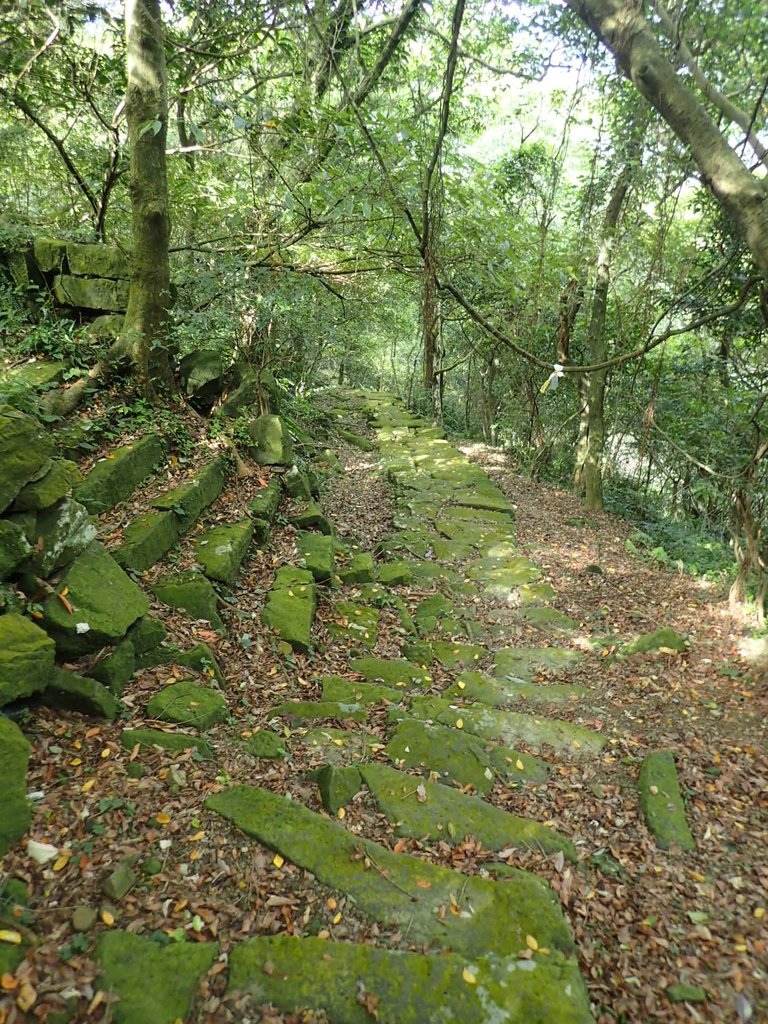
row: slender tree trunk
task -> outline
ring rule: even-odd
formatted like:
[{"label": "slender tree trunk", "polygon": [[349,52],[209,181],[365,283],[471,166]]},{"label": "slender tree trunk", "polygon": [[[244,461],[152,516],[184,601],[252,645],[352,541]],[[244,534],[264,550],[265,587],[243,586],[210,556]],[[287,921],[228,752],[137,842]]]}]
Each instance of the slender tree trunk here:
[{"label": "slender tree trunk", "polygon": [[135,376],[149,398],[155,397],[158,387],[172,383],[167,342],[168,313],[170,305],[169,239],[170,223],[166,163],[166,143],[168,114],[165,60],[159,0],[126,0],[125,11],[127,55],[127,88],[126,111],[130,152],[130,190],[133,236],[133,267],[128,307],[119,345],[132,361]]},{"label": "slender tree trunk", "polygon": [[763,277],[768,277],[768,194],[763,184],[740,159],[696,95],[679,76],[676,68],[663,51],[643,13],[643,5],[633,0],[563,0],[588,25],[615,57],[621,69],[681,140],[688,146],[705,182],[723,208],[729,213]]}]

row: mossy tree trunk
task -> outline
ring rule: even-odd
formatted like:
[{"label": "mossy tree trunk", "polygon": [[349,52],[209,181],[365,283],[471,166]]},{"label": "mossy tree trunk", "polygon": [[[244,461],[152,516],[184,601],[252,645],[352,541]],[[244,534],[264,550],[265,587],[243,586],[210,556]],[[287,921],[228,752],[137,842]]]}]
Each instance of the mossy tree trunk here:
[{"label": "mossy tree trunk", "polygon": [[130,359],[136,379],[148,397],[155,398],[157,390],[172,383],[167,335],[170,300],[169,244],[170,224],[166,161],[166,145],[168,114],[166,72],[162,23],[159,0],[126,0],[125,15],[127,54],[127,87],[126,110],[130,156],[130,190],[133,237],[133,268],[127,313],[119,347]]}]

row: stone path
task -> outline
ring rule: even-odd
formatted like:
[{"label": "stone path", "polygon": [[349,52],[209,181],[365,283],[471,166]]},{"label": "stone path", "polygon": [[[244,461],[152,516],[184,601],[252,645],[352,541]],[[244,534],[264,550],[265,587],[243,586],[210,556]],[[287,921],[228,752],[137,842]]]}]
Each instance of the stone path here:
[{"label": "stone path", "polygon": [[[284,757],[290,750],[310,750],[322,766],[315,779],[326,814],[260,786],[223,781],[205,801],[205,810],[232,828],[233,841],[271,850],[277,863],[290,862],[351,903],[360,916],[385,930],[392,948],[285,935],[249,938],[229,949],[228,991],[288,1011],[310,1007],[337,1024],[471,1021],[480,1024],[586,1024],[593,1019],[573,940],[557,896],[545,881],[498,858],[475,876],[393,848],[348,828],[347,810],[363,791],[390,823],[392,836],[455,844],[470,836],[492,854],[531,846],[561,864],[579,859],[575,842],[546,823],[510,813],[490,801],[496,785],[524,791],[546,781],[555,764],[599,757],[608,739],[578,719],[589,690],[567,680],[584,653],[568,643],[578,625],[550,605],[555,593],[515,543],[514,510],[499,489],[440,434],[382,394],[338,391],[335,400],[339,417],[365,415],[375,432],[377,452],[395,497],[394,532],[373,552],[354,551],[337,538],[305,482],[296,485],[307,506],[296,518],[298,561],[278,567],[261,615],[289,651],[311,651],[318,601],[331,599],[334,615],[328,631],[356,652],[344,672],[323,677],[320,699],[282,701],[269,712],[276,731],[261,731],[250,740],[254,757]],[[124,729],[121,743],[130,750],[159,745],[170,752],[194,747],[197,758],[212,758],[216,727],[229,716],[222,675],[205,644],[186,652],[160,647],[164,632],[145,617],[101,664],[102,712],[114,718],[114,698],[136,668],[170,660],[206,667],[211,685],[179,679],[149,699],[145,711],[166,729]],[[171,1024],[189,1013],[199,981],[219,955],[218,943],[161,947],[149,938],[114,930],[103,934],[96,949],[105,986],[121,997],[111,1008],[115,1024]],[[220,628],[212,581],[232,583],[250,544],[267,536],[279,503],[279,487],[271,484],[251,505],[249,517],[208,530],[196,537],[195,552],[204,573],[158,580],[152,587],[158,598]],[[216,459],[185,485],[163,494],[128,528],[115,560],[135,572],[154,564],[220,494],[225,478]],[[661,845],[691,846],[671,754],[650,754],[640,775],[641,803]],[[98,546],[73,562],[66,579],[72,601],[87,601],[88,577],[119,568]],[[157,459],[152,435],[118,455],[119,470],[102,469],[111,499],[141,475],[136,453]],[[391,658],[372,657],[384,608],[400,617],[401,650]],[[51,596],[44,614],[58,622],[60,643],[77,643],[76,623]],[[96,512],[104,490],[87,479],[79,488],[79,500]],[[510,628],[541,636],[538,646],[507,646]],[[133,864],[116,883],[134,885]],[[109,636],[94,607],[91,626]],[[134,586],[133,598],[145,612],[143,592]]]}]

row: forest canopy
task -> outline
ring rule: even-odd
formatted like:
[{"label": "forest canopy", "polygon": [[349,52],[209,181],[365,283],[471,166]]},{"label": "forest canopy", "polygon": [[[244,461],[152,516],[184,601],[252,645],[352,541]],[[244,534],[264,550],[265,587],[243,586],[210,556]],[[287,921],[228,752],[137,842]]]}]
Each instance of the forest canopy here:
[{"label": "forest canopy", "polygon": [[[269,373],[293,397],[333,381],[392,391],[457,434],[503,446],[523,471],[576,487],[589,507],[608,506],[648,522],[651,508],[684,524],[668,544],[639,539],[650,552],[680,549],[702,571],[718,565],[717,547],[730,543],[736,552],[735,601],[752,589],[764,603],[768,369],[766,355],[768,45],[762,3],[636,3],[623,0],[423,3],[419,0],[256,3],[237,1],[30,2],[6,4],[0,16],[0,192],[3,248],[24,232],[119,245],[134,256],[126,321],[112,350],[81,358],[83,375],[122,359],[148,401],[169,389],[180,357],[210,348]],[[28,331],[29,305],[7,288],[1,303],[7,333],[42,355],[83,324]],[[693,555],[680,534],[705,537]]]}]

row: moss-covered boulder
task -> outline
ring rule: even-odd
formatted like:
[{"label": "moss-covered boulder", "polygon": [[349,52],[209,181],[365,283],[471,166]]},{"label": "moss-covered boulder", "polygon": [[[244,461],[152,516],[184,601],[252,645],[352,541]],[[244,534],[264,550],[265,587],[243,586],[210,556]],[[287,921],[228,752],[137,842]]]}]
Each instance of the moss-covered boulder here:
[{"label": "moss-covered boulder", "polygon": [[337,816],[340,809],[351,803],[354,797],[362,789],[362,778],[357,766],[340,766],[333,764],[326,764],[317,772],[315,777],[323,805],[329,814]]},{"label": "moss-covered boulder", "polygon": [[0,405],[0,512],[4,511],[17,496],[27,483],[49,468],[52,445],[49,436],[34,418],[11,407]]},{"label": "moss-covered boulder", "polygon": [[135,746],[147,748],[156,747],[175,755],[185,750],[193,749],[202,759],[211,759],[213,754],[209,744],[205,739],[180,732],[172,732],[145,728],[125,730],[121,733],[120,742],[123,747],[131,751]]},{"label": "moss-covered boulder", "polygon": [[174,1024],[189,1017],[200,980],[212,965],[218,953],[218,943],[173,943],[163,946],[146,937],[116,930],[107,932],[100,937],[95,956],[102,969],[101,987],[115,992],[120,999],[112,1005],[110,1013],[115,1024]]},{"label": "moss-covered boulder", "polygon": [[50,637],[29,619],[17,613],[0,615],[0,706],[4,705],[42,690],[50,681],[54,667],[55,647]]},{"label": "moss-covered boulder", "polygon": [[290,465],[293,461],[293,448],[290,435],[284,422],[278,415],[263,415],[249,421],[246,425],[245,432],[249,440],[249,450],[255,462],[261,465]]},{"label": "moss-covered boulder", "polygon": [[131,275],[131,259],[121,248],[100,243],[77,243],[69,241],[66,244],[66,253],[68,266],[71,273],[78,276],[114,279],[129,279]]},{"label": "moss-covered boulder", "polygon": [[623,646],[620,651],[621,655],[626,656],[649,653],[676,654],[683,653],[688,649],[688,645],[684,637],[671,628],[665,627],[640,636],[634,641]]},{"label": "moss-covered boulder", "polygon": [[185,355],[179,362],[179,379],[185,394],[198,411],[207,411],[221,394],[224,386],[224,363],[221,351],[214,349],[199,349]]},{"label": "moss-covered boulder", "polygon": [[334,531],[330,520],[326,517],[321,508],[315,501],[309,501],[304,508],[291,517],[292,522],[300,531],[305,531],[314,529],[325,535],[333,535]]},{"label": "moss-covered boulder", "polygon": [[153,501],[153,507],[165,511],[172,511],[178,522],[179,532],[186,532],[197,519],[202,511],[215,501],[222,491],[226,481],[226,468],[224,459],[220,457],[215,459],[203,467],[191,478],[182,484],[165,492]]},{"label": "moss-covered boulder", "polygon": [[335,544],[333,538],[329,536],[307,532],[301,532],[296,535],[296,544],[301,558],[304,564],[317,582],[329,582],[335,574]]},{"label": "moss-covered boulder", "polygon": [[262,613],[264,623],[277,631],[279,635],[295,649],[305,652],[309,650],[311,642],[311,632],[316,610],[316,588],[312,574],[308,570],[283,567],[277,573]]},{"label": "moss-covered boulder", "polygon": [[287,493],[293,498],[303,501],[307,501],[311,500],[313,493],[312,486],[307,474],[299,470],[297,466],[293,465],[289,469],[283,476],[283,484]]},{"label": "moss-covered boulder", "polygon": [[150,717],[196,728],[201,731],[206,731],[216,724],[225,721],[229,715],[227,703],[220,693],[191,681],[183,680],[166,687],[155,695],[147,704],[146,712]]},{"label": "moss-covered boulder", "polygon": [[92,514],[99,514],[110,509],[131,495],[138,485],[152,473],[164,456],[164,445],[158,434],[150,433],[134,442],[122,447],[94,465],[82,483],[75,488],[74,495]]},{"label": "moss-covered boulder", "polygon": [[577,857],[575,848],[570,840],[539,822],[511,814],[480,799],[428,780],[421,780],[383,764],[359,765],[359,773],[381,810],[395,827],[395,835],[450,841],[472,836],[488,849],[496,851],[511,847],[540,849],[547,853],[561,852],[574,863]]},{"label": "moss-covered boulder", "polygon": [[288,752],[283,742],[276,733],[264,729],[247,738],[243,743],[244,749],[255,758],[280,759],[287,757]]},{"label": "moss-covered boulder", "polygon": [[666,750],[652,751],[643,760],[638,781],[640,805],[649,828],[655,837],[659,847],[666,849],[675,846],[687,851],[696,849],[696,843],[686,821],[684,804],[679,786],[673,752]]},{"label": "moss-covered boulder", "polygon": [[[43,624],[64,653],[79,653],[119,642],[133,623],[148,611],[150,601],[99,543],[93,542],[71,563],[62,575],[56,592],[48,597],[43,605]],[[66,602],[59,595],[66,588]]]},{"label": "moss-covered boulder", "polygon": [[[526,947],[526,935],[534,935],[539,945],[554,951],[571,952],[574,944],[554,893],[536,877],[518,870],[501,884],[438,866],[404,854],[397,854],[288,799],[258,787],[238,786],[207,798],[207,808],[227,818],[247,834],[314,875],[323,883],[348,895],[361,913],[383,925],[407,928],[410,942],[431,944],[470,956],[515,954]],[[457,912],[440,915],[440,908],[455,907]],[[378,866],[371,872],[365,858]]]},{"label": "moss-covered boulder", "polygon": [[132,644],[136,656],[141,656],[159,647],[165,639],[168,632],[166,627],[160,620],[150,616],[143,616],[130,629],[126,635],[126,639]]},{"label": "moss-covered boulder", "polygon": [[89,675],[104,685],[115,696],[121,695],[137,668],[136,650],[132,641],[126,637],[113,651],[100,658],[89,671]]},{"label": "moss-covered boulder", "polygon": [[54,505],[37,513],[33,530],[35,544],[32,554],[21,570],[46,577],[59,568],[69,563],[87,547],[96,538],[97,531],[84,506],[71,498],[66,498]]},{"label": "moss-covered boulder", "polygon": [[368,552],[358,552],[353,554],[348,565],[339,570],[339,575],[342,581],[346,584],[363,584],[373,582],[375,574],[375,568],[372,554]]},{"label": "moss-covered boulder", "polygon": [[277,478],[272,478],[266,486],[259,490],[249,503],[248,507],[251,514],[256,518],[269,522],[274,519],[280,504],[282,493],[281,486]]},{"label": "moss-covered boulder", "polygon": [[208,621],[214,629],[223,630],[224,624],[217,612],[217,594],[209,580],[198,573],[187,572],[169,576],[162,576],[151,588],[160,601],[172,608],[183,610],[194,618]]},{"label": "moss-covered boulder", "polygon": [[[433,956],[392,950],[356,943],[329,943],[321,939],[282,935],[252,938],[235,946],[230,956],[229,991],[250,994],[255,1005],[270,1003],[286,1013],[307,1008],[324,1012],[324,1019],[346,1024],[369,1024],[373,1018],[381,1024],[445,1024],[449,1022],[503,1022],[507,1024],[593,1024],[588,999],[575,960],[497,960],[492,957],[468,960],[452,953]],[[265,970],[265,964],[280,965],[278,970]]]},{"label": "moss-covered boulder", "polygon": [[34,262],[43,273],[49,273],[55,270],[60,270],[66,255],[67,244],[65,240],[41,237],[34,239],[33,248]]},{"label": "moss-covered boulder", "polygon": [[114,720],[118,710],[117,700],[111,691],[96,679],[84,677],[58,667],[53,670],[51,680],[40,696],[41,701],[48,706],[60,709],[71,710],[93,717]]},{"label": "moss-covered boulder", "polygon": [[178,539],[179,529],[177,517],[171,511],[161,511],[140,514],[127,525],[123,532],[123,542],[119,547],[113,548],[111,552],[116,561],[125,568],[137,573],[141,573],[147,570],[165,555],[174,545]]},{"label": "moss-covered boulder", "polygon": [[249,518],[238,522],[218,526],[201,534],[195,543],[195,557],[202,567],[205,575],[211,579],[230,585],[235,581],[241,564],[250,546],[254,530],[253,524]]},{"label": "moss-covered boulder", "polygon": [[[31,746],[17,725],[9,719],[0,714],[0,783],[3,795],[0,801],[0,857],[4,856],[10,846],[25,834],[31,819],[31,813],[26,797],[26,771],[31,750]],[[2,645],[0,641],[0,659],[2,659]]]},{"label": "moss-covered boulder", "polygon": [[28,483],[17,496],[14,502],[14,508],[20,510],[41,510],[49,507],[68,494],[70,490],[82,481],[82,474],[74,462],[62,459],[55,459],[47,473],[38,480]]},{"label": "moss-covered boulder", "polygon": [[361,657],[351,661],[351,670],[371,681],[379,681],[396,690],[407,690],[424,687],[431,683],[432,677],[427,669],[419,666],[406,659],[388,659],[369,657]]},{"label": "moss-covered boulder", "polygon": [[355,646],[363,648],[371,648],[376,644],[378,636],[378,621],[379,615],[376,609],[356,602],[340,601],[333,605],[333,619],[327,625],[329,634],[334,637],[347,640]]},{"label": "moss-covered boulder", "polygon": [[24,531],[18,524],[4,518],[0,523],[0,580],[5,579],[13,573],[16,568],[26,561],[32,552],[32,548],[27,539]]}]

